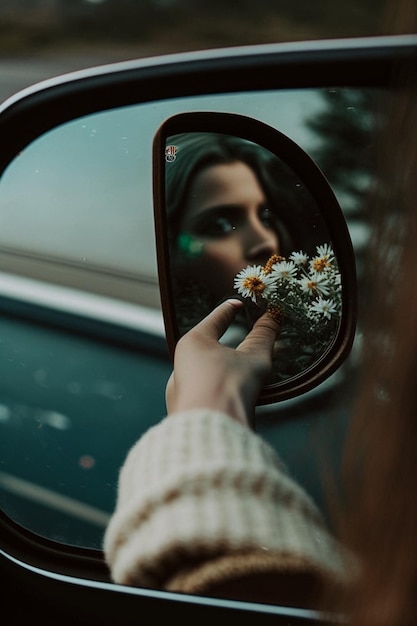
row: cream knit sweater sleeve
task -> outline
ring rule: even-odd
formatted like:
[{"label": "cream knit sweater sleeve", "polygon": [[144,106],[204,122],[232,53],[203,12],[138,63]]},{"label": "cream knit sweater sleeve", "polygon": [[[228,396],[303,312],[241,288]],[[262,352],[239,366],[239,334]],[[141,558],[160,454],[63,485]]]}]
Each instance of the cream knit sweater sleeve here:
[{"label": "cream knit sweater sleeve", "polygon": [[105,534],[104,548],[114,581],[123,584],[191,592],[204,592],[222,581],[244,576],[246,572],[303,571],[323,571],[331,577],[343,577],[343,562],[335,543],[324,526],[319,512],[310,498],[287,474],[272,448],[258,436],[226,415],[207,410],[198,410],[170,416],[148,431],[131,450],[121,471],[117,507]]}]

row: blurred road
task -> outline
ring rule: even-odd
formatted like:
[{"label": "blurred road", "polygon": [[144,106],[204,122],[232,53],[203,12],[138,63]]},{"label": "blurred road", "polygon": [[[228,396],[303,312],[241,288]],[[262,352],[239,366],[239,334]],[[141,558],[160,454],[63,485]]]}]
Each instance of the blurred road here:
[{"label": "blurred road", "polygon": [[[72,53],[42,58],[24,57],[4,59],[0,60],[0,103],[18,91],[33,84],[51,77],[85,68],[103,64],[121,61],[130,58],[139,58],[138,50],[129,54],[126,50],[112,50],[76,54]],[[155,54],[155,50],[144,50],[142,56],[146,53]]]},{"label": "blurred road", "polygon": [[35,83],[51,77],[78,69],[77,64],[70,61],[60,60],[56,61],[50,60],[35,60],[28,58],[2,60],[0,63],[0,101],[3,101],[18,91]]}]

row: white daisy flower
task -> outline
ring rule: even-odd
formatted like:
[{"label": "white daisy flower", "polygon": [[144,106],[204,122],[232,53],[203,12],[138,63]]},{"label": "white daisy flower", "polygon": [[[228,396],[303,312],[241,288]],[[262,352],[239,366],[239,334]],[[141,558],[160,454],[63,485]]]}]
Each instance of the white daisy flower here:
[{"label": "white daisy flower", "polygon": [[314,273],[313,275],[304,277],[299,280],[299,283],[303,292],[308,293],[311,295],[329,295],[329,289],[328,280],[325,274]]},{"label": "white daisy flower", "polygon": [[320,297],[312,303],[310,309],[314,313],[316,313],[328,319],[331,319],[332,314],[336,313],[337,311],[335,302],[331,299],[324,299]]},{"label": "white daisy flower", "polygon": [[290,260],[294,262],[294,264],[298,266],[307,264],[308,258],[307,254],[302,251],[298,251],[300,252],[292,252],[290,256],[289,257]]},{"label": "white daisy flower", "polygon": [[332,248],[329,244],[325,243],[327,244],[323,244],[316,247],[317,256],[322,257],[327,257],[329,261],[333,261],[334,259],[334,252]]},{"label": "white daisy flower", "polygon": [[331,268],[334,261],[334,252],[329,244],[324,244],[316,247],[317,256],[312,259],[310,263],[310,267],[312,271],[317,272],[323,272]]},{"label": "white daisy flower", "polygon": [[292,260],[288,261],[282,261],[273,265],[271,275],[274,280],[282,279],[287,280],[291,280],[295,278],[297,272],[297,268],[294,262]]},{"label": "white daisy flower", "polygon": [[318,273],[322,273],[329,269],[331,266],[331,261],[329,261],[328,257],[324,256],[320,256],[322,257],[317,257],[313,258],[310,262],[310,270],[313,272]]},{"label": "white daisy flower", "polygon": [[244,297],[250,297],[255,303],[259,297],[267,298],[272,293],[273,289],[274,280],[271,275],[265,275],[261,266],[249,266],[241,271],[235,278],[234,282],[234,286],[238,293]]}]

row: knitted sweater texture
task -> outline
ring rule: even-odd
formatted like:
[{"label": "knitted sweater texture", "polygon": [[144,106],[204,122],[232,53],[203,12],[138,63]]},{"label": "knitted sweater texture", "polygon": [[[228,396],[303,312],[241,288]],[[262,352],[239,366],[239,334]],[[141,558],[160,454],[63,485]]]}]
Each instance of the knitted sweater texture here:
[{"label": "knitted sweater texture", "polygon": [[[309,590],[321,580],[331,579],[343,582],[345,575],[345,562],[337,544],[327,530],[317,508],[305,491],[292,480],[272,448],[258,436],[226,415],[207,410],[198,410],[170,416],[148,431],[130,451],[120,474],[117,506],[106,532],[104,544],[106,558],[115,582],[130,585],[209,595],[242,597],[253,599],[271,599],[284,574],[292,580],[287,590],[308,579]],[[262,590],[255,589],[258,583],[263,585]],[[282,590],[276,597],[282,602]]]}]

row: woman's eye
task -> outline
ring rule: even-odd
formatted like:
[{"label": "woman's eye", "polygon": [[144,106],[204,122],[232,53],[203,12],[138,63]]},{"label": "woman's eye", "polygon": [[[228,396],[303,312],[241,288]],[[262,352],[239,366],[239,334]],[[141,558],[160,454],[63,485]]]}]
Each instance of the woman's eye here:
[{"label": "woman's eye", "polygon": [[262,223],[267,227],[269,228],[273,228],[275,223],[275,219],[274,215],[271,210],[267,207],[265,207],[260,210],[259,214],[259,218]]},{"label": "woman's eye", "polygon": [[225,236],[236,230],[237,226],[236,221],[230,217],[222,216],[217,216],[203,221],[198,228],[198,234],[201,236],[212,237],[212,238]]},{"label": "woman's eye", "polygon": [[231,218],[225,217],[218,217],[214,222],[212,227],[214,232],[218,232],[220,234],[227,234],[236,229],[236,225]]}]

